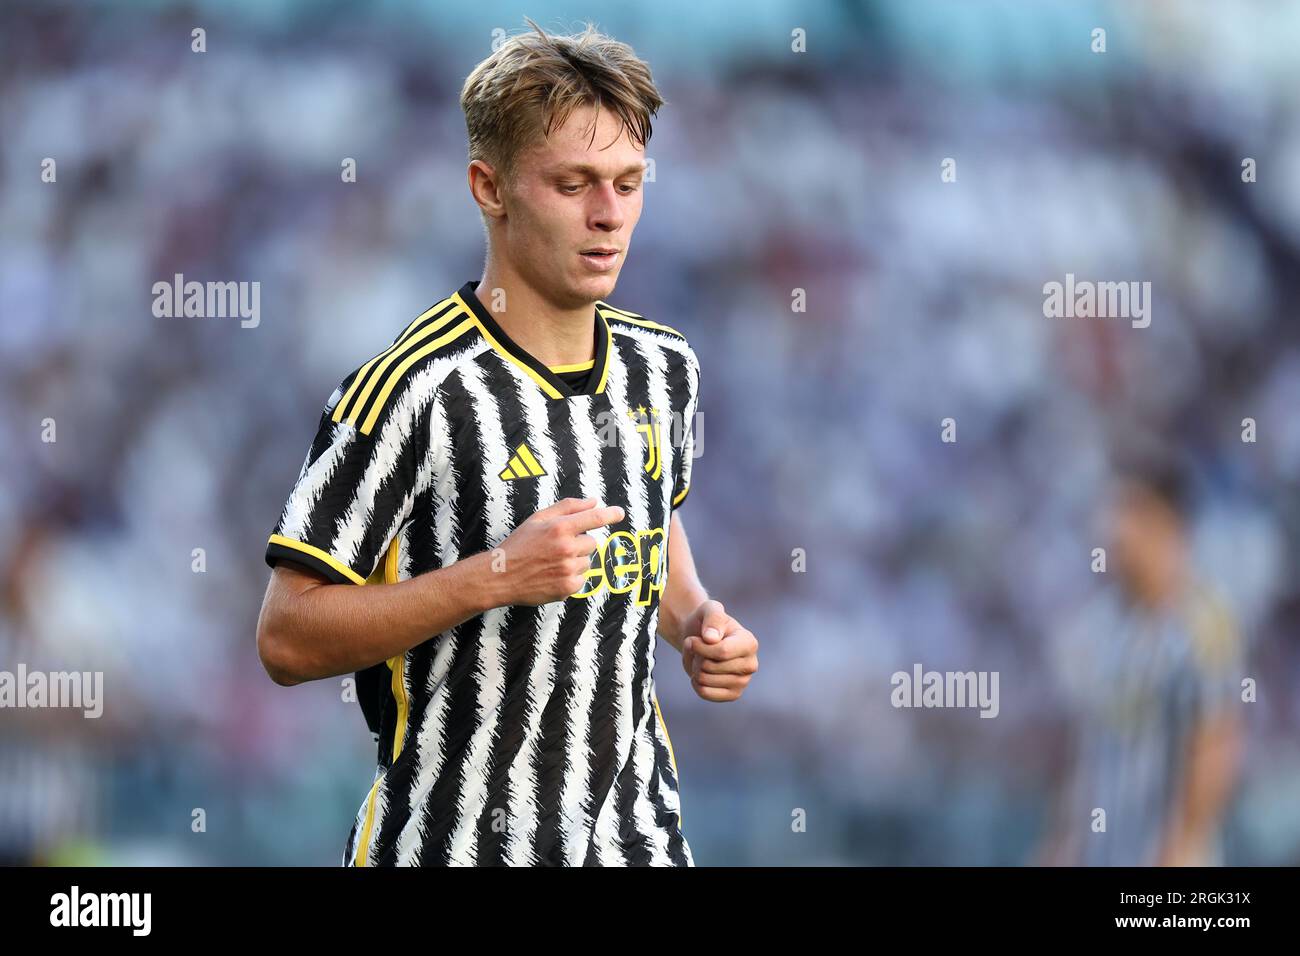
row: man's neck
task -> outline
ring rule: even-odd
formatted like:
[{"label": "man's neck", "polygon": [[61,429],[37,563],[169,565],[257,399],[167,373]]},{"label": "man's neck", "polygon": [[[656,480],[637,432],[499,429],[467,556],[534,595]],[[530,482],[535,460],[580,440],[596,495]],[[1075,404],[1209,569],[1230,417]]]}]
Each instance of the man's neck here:
[{"label": "man's neck", "polygon": [[[594,359],[594,303],[570,310],[560,309],[545,299],[516,274],[489,261],[475,292],[483,306],[514,341],[540,362],[548,366],[580,364]],[[493,308],[498,301],[506,306],[499,311]]]}]

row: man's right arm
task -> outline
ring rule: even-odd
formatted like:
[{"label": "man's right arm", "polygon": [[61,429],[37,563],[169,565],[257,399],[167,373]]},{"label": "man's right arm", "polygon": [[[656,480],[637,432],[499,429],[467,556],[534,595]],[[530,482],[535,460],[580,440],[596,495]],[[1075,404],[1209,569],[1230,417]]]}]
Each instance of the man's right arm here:
[{"label": "man's right arm", "polygon": [[285,559],[276,563],[256,626],[259,657],[272,680],[284,686],[351,673],[385,661],[491,608],[518,604],[534,606],[564,599],[582,588],[597,542],[587,531],[624,519],[620,506],[596,507],[594,500],[566,498],[528,517],[493,551],[482,552],[398,583],[365,585],[333,583],[320,573]]},{"label": "man's right arm", "polygon": [[335,584],[319,572],[289,561],[280,561],[272,572],[258,621],[257,640],[259,655],[271,679],[283,686],[355,672],[405,652],[431,635],[438,634],[499,604],[490,589],[498,582],[490,570],[491,555],[484,551],[443,568],[392,584],[373,585]]}]

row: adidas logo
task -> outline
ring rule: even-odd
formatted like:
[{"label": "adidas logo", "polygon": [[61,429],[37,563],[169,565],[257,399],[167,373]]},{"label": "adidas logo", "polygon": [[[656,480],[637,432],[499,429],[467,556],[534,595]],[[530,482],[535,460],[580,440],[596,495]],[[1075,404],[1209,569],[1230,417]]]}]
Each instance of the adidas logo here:
[{"label": "adidas logo", "polygon": [[540,476],[546,474],[525,442],[520,444],[516,449],[506,468],[498,474],[502,480],[507,481]]}]

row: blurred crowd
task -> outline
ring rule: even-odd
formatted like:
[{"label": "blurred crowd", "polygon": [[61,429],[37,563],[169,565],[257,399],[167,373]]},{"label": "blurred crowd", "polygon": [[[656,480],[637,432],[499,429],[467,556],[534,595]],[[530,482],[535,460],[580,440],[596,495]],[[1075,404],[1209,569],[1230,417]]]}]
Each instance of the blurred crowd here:
[{"label": "blurred crowd", "polygon": [[[1190,560],[1231,611],[1259,697],[1247,706],[1241,784],[1223,821],[1225,863],[1300,863],[1300,746],[1297,742],[1300,489],[1300,118],[1295,16],[1258,7],[1084,5],[1071,13],[901,3],[827,4],[809,30],[808,53],[789,50],[797,4],[758,4],[757,29],[653,27],[623,13],[596,22],[649,59],[668,102],[655,128],[645,210],[612,303],[684,331],[702,362],[700,452],[684,517],[705,585],[760,639],[762,668],[740,705],[701,702],[662,643],[656,684],[681,771],[687,836],[700,863],[1019,863],[1033,859],[1074,720],[1053,667],[1058,642],[1081,640],[1071,621],[1112,579],[1091,569],[1117,448],[1142,445],[1178,460],[1194,491]],[[43,861],[335,863],[372,773],[374,742],[336,680],[279,689],[262,672],[252,635],[268,573],[262,550],[334,384],[431,304],[482,271],[483,232],[467,189],[459,84],[502,29],[521,29],[524,12],[551,28],[581,14],[492,3],[440,30],[436,14],[316,21],[297,3],[254,8],[15,3],[0,14],[0,667],[105,672],[105,716],[0,710],[0,858]],[[999,672],[1000,715],[891,707],[891,673],[926,669]],[[1079,279],[1152,282],[1152,322],[1043,316],[1043,285]],[[154,317],[152,285],[184,278],[261,283],[261,321]],[[1108,25],[1108,52],[1089,49],[1096,24]],[[206,26],[207,53],[191,51],[193,27]],[[1242,182],[1243,159],[1256,160],[1257,182]]]}]

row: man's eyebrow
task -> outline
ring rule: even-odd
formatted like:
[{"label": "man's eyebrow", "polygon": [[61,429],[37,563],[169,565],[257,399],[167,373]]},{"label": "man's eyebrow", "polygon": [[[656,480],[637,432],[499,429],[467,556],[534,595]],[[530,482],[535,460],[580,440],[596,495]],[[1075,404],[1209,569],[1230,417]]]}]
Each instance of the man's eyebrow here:
[{"label": "man's eyebrow", "polygon": [[[599,176],[599,170],[589,164],[581,163],[561,164],[552,171],[556,174],[563,174],[567,173],[591,175]],[[634,163],[616,174],[613,178],[621,178],[630,174],[644,172],[647,166],[646,162]]]}]

